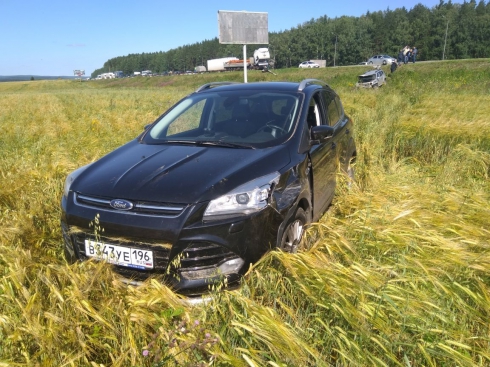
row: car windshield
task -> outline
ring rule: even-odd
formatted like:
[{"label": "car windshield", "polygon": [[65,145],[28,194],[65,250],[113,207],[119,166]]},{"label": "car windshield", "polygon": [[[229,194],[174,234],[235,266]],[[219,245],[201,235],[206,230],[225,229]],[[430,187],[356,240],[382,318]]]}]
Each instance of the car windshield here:
[{"label": "car windshield", "polygon": [[373,81],[376,77],[375,74],[370,74],[368,75],[360,75],[359,78],[359,82],[361,83],[365,83]]},{"label": "car windshield", "polygon": [[205,93],[196,93],[182,100],[170,110],[159,118],[144,135],[143,142],[150,144],[188,144],[233,147],[261,148],[276,145],[286,141],[293,131],[300,103],[300,94],[264,91],[209,91]]}]

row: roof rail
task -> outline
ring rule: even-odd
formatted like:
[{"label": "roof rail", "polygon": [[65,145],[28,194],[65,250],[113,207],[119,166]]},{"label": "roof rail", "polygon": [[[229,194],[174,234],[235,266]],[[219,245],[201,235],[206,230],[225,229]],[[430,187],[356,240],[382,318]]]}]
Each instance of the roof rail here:
[{"label": "roof rail", "polygon": [[305,79],[303,80],[302,80],[298,88],[298,91],[303,91],[308,85],[315,84],[323,86],[327,86],[327,84],[317,79]]},{"label": "roof rail", "polygon": [[208,83],[201,86],[195,91],[196,93],[204,90],[213,88],[218,86],[234,84],[241,84],[237,82],[211,82],[213,83]]}]

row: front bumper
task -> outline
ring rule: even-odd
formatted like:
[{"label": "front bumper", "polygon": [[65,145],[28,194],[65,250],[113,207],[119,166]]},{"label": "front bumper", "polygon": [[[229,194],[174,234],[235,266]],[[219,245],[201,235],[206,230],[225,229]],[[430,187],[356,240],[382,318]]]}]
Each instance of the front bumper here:
[{"label": "front bumper", "polygon": [[372,88],[378,85],[378,83],[376,82],[367,82],[363,83],[356,83],[356,87],[367,88]]},{"label": "front bumper", "polygon": [[[134,213],[96,206],[77,200],[75,193],[70,192],[69,197],[62,199],[62,211],[61,224],[65,248],[65,255],[68,261],[85,260],[89,259],[85,252],[85,240],[95,240],[114,245],[149,250],[153,252],[153,269],[138,269],[113,265],[114,270],[129,281],[140,282],[152,276],[161,278],[163,282],[179,293],[190,296],[203,294],[217,284],[231,288],[238,286],[241,276],[248,270],[249,266],[277,244],[277,229],[283,220],[282,216],[270,205],[261,211],[252,215],[206,222],[202,220],[207,203],[186,206],[176,215],[148,213]],[[94,229],[93,222],[96,217],[99,222],[99,234]]]}]

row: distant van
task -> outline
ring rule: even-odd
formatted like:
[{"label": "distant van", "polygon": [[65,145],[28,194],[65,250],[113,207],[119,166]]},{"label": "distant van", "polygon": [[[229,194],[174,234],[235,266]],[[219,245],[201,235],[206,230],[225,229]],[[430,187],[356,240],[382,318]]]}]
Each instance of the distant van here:
[{"label": "distant van", "polygon": [[205,66],[200,65],[202,66],[197,66],[194,68],[194,72],[198,73],[202,73],[207,71]]}]

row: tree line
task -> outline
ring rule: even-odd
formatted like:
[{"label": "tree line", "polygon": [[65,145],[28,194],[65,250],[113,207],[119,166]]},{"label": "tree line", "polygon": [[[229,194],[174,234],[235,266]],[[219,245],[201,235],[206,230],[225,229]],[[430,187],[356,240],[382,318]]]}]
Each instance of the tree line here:
[{"label": "tree line", "polygon": [[[298,25],[288,30],[277,32],[269,32],[269,45],[248,45],[247,50],[250,56],[257,47],[268,47],[276,68],[296,67],[300,62],[311,59],[326,60],[326,66],[335,66],[350,65],[365,61],[374,54],[387,54],[396,57],[400,49],[406,45],[418,47],[418,60],[481,58],[490,57],[490,2],[471,0],[458,5],[440,0],[439,4],[430,9],[420,3],[409,10],[404,7],[391,10],[369,12],[359,17],[346,16],[331,18],[325,15]],[[92,77],[102,73],[119,70],[128,75],[136,71],[151,70],[155,73],[192,70],[199,65],[206,65],[206,60],[234,56],[242,59],[242,45],[219,44],[218,38],[182,46],[171,50],[115,57],[105,62],[103,67],[94,71]]]}]

